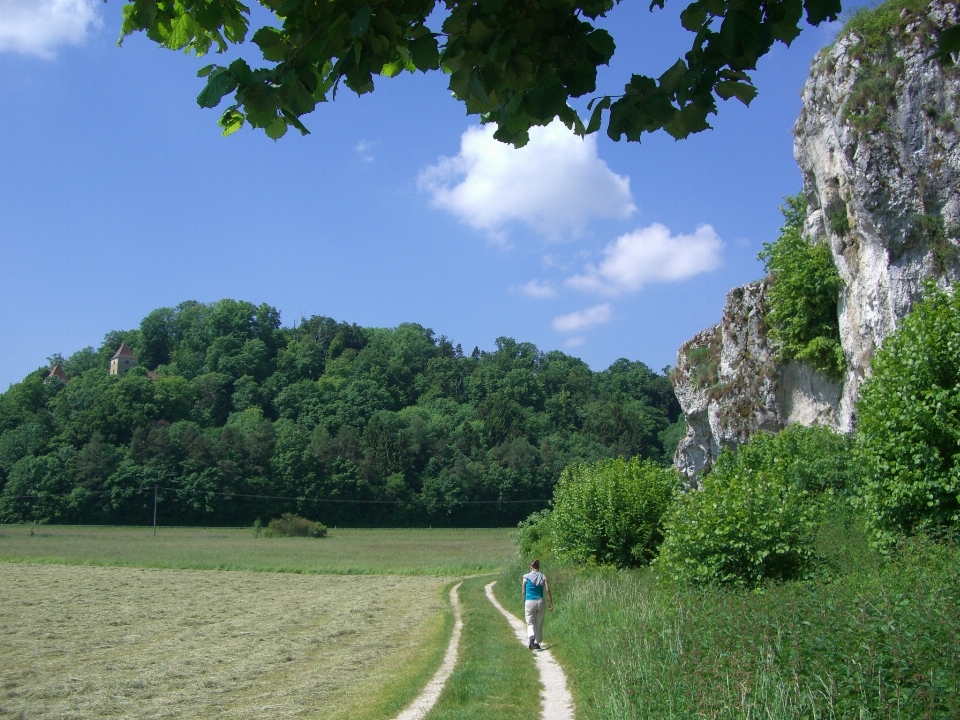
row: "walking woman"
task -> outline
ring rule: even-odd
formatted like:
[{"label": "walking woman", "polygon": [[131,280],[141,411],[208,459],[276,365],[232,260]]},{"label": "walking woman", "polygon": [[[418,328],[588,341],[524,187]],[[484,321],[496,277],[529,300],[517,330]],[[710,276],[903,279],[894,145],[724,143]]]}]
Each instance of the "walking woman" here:
[{"label": "walking woman", "polygon": [[535,559],[530,563],[531,571],[521,578],[521,588],[524,599],[525,616],[529,638],[528,649],[533,650],[540,650],[541,646],[543,621],[545,612],[544,591],[549,602],[549,609],[553,611],[553,603],[549,585],[545,576],[541,573],[539,560]]}]

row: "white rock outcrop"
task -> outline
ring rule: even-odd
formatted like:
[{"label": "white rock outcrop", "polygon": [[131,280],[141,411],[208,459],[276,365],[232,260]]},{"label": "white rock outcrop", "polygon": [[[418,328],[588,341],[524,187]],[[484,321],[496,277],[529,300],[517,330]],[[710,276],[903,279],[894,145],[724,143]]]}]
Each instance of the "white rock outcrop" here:
[{"label": "white rock outcrop", "polygon": [[721,322],[681,346],[673,378],[675,389],[689,428],[677,451],[675,465],[690,478],[711,466],[720,448],[742,443],[759,430],[776,430],[793,423],[828,425],[844,432],[853,430],[859,387],[869,374],[872,356],[921,296],[923,284],[930,277],[943,287],[960,278],[960,68],[944,68],[927,60],[934,30],[959,21],[957,4],[933,0],[923,15],[904,13],[890,31],[888,47],[867,56],[862,50],[861,39],[847,30],[815,60],[803,93],[803,107],[795,128],[795,155],[803,174],[803,193],[809,207],[804,232],[809,241],[829,243],[834,263],[844,283],[837,305],[840,335],[847,368],[841,385],[801,362],[778,363],[767,339],[764,315],[767,280],[730,291]]}]

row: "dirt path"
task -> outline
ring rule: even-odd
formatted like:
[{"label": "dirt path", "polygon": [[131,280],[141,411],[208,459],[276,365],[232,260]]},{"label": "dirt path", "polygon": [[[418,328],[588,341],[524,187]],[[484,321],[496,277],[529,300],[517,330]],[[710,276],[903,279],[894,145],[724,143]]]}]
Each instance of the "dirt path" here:
[{"label": "dirt path", "polygon": [[455,623],[444,659],[440,667],[421,693],[404,711],[397,716],[396,720],[420,720],[426,716],[435,705],[447,681],[451,675],[456,665],[460,638],[463,626],[458,591],[461,583],[457,583],[450,591],[450,599],[454,611]]},{"label": "dirt path", "polygon": [[[548,649],[533,653],[540,676],[542,687],[541,692],[542,706],[540,720],[574,720],[574,708],[573,699],[567,687],[566,678],[561,666],[555,660]],[[496,581],[485,586],[486,596],[505,618],[514,630],[519,641],[526,647],[528,640],[525,624],[504,608],[493,595],[492,589]]]}]

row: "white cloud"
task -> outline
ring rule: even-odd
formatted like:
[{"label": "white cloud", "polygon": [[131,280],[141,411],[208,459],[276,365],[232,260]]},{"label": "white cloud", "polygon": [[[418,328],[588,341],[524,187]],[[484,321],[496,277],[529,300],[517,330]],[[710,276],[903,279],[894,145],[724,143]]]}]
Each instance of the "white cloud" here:
[{"label": "white cloud", "polygon": [[598,265],[588,264],[583,273],[566,279],[565,284],[576,289],[610,295],[614,295],[638,290],[647,283],[677,281],[718,268],[721,264],[722,241],[710,225],[700,225],[693,235],[671,235],[669,228],[656,222],[648,227],[621,236],[609,244],[604,251],[605,258]]},{"label": "white cloud", "polygon": [[355,145],[354,149],[364,162],[372,162],[374,158],[371,152],[375,143],[365,140],[361,140]]},{"label": "white cloud", "polygon": [[494,140],[494,125],[471,127],[462,134],[460,153],[454,157],[441,157],[437,163],[421,172],[418,186],[432,196],[432,204],[451,213],[463,222],[499,240],[504,239],[503,226],[514,221],[522,222],[547,238],[560,239],[564,234],[581,232],[589,218],[626,218],[636,211],[631,195],[629,178],[615,174],[598,156],[595,137],[579,138],[557,120],[552,125],[530,129],[530,143],[519,149]]},{"label": "white cloud", "polygon": [[102,26],[97,0],[0,0],[0,52],[16,52],[52,60],[58,46],[66,44],[79,44],[85,39],[89,30]]},{"label": "white cloud", "polygon": [[556,317],[552,322],[553,328],[560,332],[573,332],[588,329],[595,326],[605,324],[611,319],[613,306],[607,302],[584,310]]},{"label": "white cloud", "polygon": [[518,287],[517,289],[528,296],[540,299],[550,298],[556,296],[556,291],[553,284],[548,281],[541,281],[537,279],[533,279],[528,282]]},{"label": "white cloud", "polygon": [[582,336],[575,336],[567,339],[564,344],[568,348],[572,348],[577,347],[581,345],[585,342],[586,338]]}]

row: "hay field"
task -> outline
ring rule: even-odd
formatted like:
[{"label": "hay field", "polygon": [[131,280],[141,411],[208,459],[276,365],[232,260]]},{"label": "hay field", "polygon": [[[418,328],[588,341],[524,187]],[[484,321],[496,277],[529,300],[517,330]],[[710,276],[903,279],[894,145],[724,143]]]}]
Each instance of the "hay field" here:
[{"label": "hay field", "polygon": [[263,718],[385,718],[414,696],[439,663],[450,624],[444,589],[450,579],[422,576],[335,576],[109,567],[42,565],[0,562],[0,716],[31,718]]},{"label": "hay field", "polygon": [[414,574],[459,576],[496,571],[515,557],[515,546],[507,529],[331,529],[328,538],[256,538],[250,529],[160,528],[155,538],[150,527],[120,527],[0,525],[0,559],[12,562],[107,565],[193,569],[251,570],[281,572],[339,574]]}]

